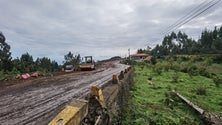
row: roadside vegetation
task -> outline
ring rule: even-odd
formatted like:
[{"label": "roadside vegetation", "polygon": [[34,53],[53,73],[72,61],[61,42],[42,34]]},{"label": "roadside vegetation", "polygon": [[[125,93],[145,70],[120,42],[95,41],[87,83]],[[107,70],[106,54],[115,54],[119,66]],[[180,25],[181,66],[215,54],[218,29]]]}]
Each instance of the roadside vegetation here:
[{"label": "roadside vegetation", "polygon": [[132,64],[135,70],[134,85],[130,93],[131,98],[128,104],[127,109],[123,117],[122,124],[127,125],[129,124],[134,125],[157,124],[172,125],[172,124],[185,125],[189,124],[194,125],[205,124],[199,115],[188,106],[181,101],[172,91],[176,91],[199,107],[207,111],[215,113],[222,118],[222,44],[222,27],[219,28],[215,27],[214,30],[209,30],[205,29],[201,34],[199,40],[194,40],[184,33],[180,32],[176,33],[173,32],[163,38],[162,44],[158,45],[151,50],[147,48],[148,50],[138,49],[137,53],[147,53],[152,55],[152,59],[150,61],[138,62],[129,61],[128,64]]},{"label": "roadside vegetation", "polygon": [[6,42],[6,39],[4,35],[0,31],[0,81],[4,80],[15,79],[18,74],[31,73],[36,72],[40,74],[47,74],[56,72],[61,71],[62,67],[65,67],[65,65],[72,65],[77,68],[80,62],[80,55],[74,55],[70,52],[69,52],[65,55],[64,56],[64,65],[59,65],[55,60],[51,60],[51,59],[47,57],[37,58],[35,61],[32,56],[27,52],[21,55],[21,56],[14,59],[12,59],[10,49],[11,49],[10,45]]},{"label": "roadside vegetation", "polygon": [[204,55],[200,56],[196,55],[191,56],[183,55],[171,57],[166,57],[163,59],[158,59],[156,64],[152,64],[148,62],[144,62],[138,63],[134,62],[135,74],[134,81],[134,85],[131,91],[131,99],[129,102],[128,107],[122,124],[135,124],[133,125],[151,124],[202,124],[201,117],[189,107],[182,102],[179,98],[175,96],[172,92],[174,90],[184,96],[195,104],[207,111],[213,112],[220,116],[222,116],[222,70],[220,70],[222,67],[222,61],[216,60],[222,55],[213,55],[215,56]]}]

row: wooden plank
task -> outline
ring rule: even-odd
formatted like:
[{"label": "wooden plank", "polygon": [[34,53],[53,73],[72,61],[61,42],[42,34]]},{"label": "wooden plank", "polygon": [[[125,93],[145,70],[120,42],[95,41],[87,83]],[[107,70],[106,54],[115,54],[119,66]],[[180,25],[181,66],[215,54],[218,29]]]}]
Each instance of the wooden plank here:
[{"label": "wooden plank", "polygon": [[185,102],[194,109],[200,114],[202,115],[204,112],[204,110],[199,107],[198,106],[194,104],[190,101],[178,93],[176,92],[174,92],[175,94]]},{"label": "wooden plank", "polygon": [[202,109],[196,105],[194,104],[190,101],[178,93],[174,91],[172,92],[174,93],[182,100],[191,107],[199,113],[204,119],[206,123],[206,124],[217,125],[222,125],[222,119],[218,116],[215,114],[211,112],[207,112]]}]

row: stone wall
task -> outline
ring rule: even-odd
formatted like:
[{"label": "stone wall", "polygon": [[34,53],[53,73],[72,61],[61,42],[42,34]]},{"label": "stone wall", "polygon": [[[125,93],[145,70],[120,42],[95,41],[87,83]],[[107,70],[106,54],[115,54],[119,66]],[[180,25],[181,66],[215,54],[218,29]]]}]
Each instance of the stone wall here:
[{"label": "stone wall", "polygon": [[121,72],[118,78],[119,78],[118,82],[111,81],[107,86],[103,88],[103,93],[106,105],[109,113],[110,119],[110,124],[112,125],[119,124],[119,120],[120,122],[122,118],[122,116],[127,106],[128,99],[130,94],[130,87],[132,86],[133,82],[134,69],[130,67],[124,71],[121,71]]}]

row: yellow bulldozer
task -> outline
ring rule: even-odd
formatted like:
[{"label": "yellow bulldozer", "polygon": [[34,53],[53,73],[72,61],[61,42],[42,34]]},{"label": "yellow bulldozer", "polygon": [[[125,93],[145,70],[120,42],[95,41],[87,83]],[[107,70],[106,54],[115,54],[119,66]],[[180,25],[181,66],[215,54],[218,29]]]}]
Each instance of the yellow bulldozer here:
[{"label": "yellow bulldozer", "polygon": [[85,56],[84,59],[85,57],[85,61],[83,58],[83,62],[79,65],[81,66],[79,66],[80,70],[84,71],[85,70],[95,70],[95,63],[92,58],[92,56]]}]

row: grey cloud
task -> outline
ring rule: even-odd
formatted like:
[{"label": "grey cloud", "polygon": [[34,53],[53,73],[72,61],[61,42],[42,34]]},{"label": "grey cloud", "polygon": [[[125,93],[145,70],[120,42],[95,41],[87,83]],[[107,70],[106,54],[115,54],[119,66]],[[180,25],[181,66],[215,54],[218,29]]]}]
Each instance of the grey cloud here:
[{"label": "grey cloud", "polygon": [[[27,51],[35,57],[44,56],[50,57],[60,62],[63,60],[63,55],[70,51],[84,55],[93,55],[97,58],[108,57],[113,56],[118,54],[123,56],[127,54],[127,49],[131,48],[134,53],[137,48],[145,48],[146,45],[154,46],[161,42],[163,36],[162,32],[174,22],[186,14],[193,8],[199,5],[203,0],[191,0],[187,1],[181,0],[162,0],[158,1],[146,0],[123,0],[119,1],[113,0],[108,1],[92,0],[84,0],[78,1],[68,0],[64,1],[54,0],[38,0],[26,1],[28,0],[12,1],[2,0],[0,3],[0,29],[5,35],[10,45],[14,57],[19,56]],[[220,4],[213,9],[178,29],[185,32],[192,37],[198,38],[202,30],[206,27],[212,28],[216,25],[222,24],[222,21]]]}]

